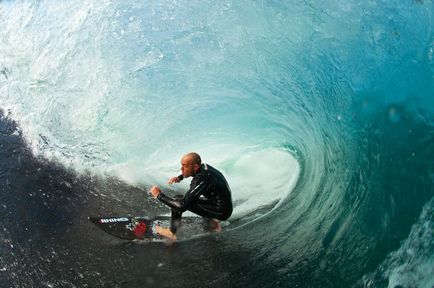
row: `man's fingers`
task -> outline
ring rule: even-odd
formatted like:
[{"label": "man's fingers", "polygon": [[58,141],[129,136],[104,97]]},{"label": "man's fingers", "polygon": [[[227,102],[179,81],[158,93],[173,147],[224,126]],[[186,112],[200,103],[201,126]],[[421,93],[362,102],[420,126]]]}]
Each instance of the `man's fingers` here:
[{"label": "man's fingers", "polygon": [[157,192],[159,189],[157,186],[152,186],[149,192],[149,193],[153,194]]},{"label": "man's fingers", "polygon": [[157,186],[153,186],[150,190],[150,192],[149,192],[152,197],[155,198],[156,198],[161,191],[160,190]]}]

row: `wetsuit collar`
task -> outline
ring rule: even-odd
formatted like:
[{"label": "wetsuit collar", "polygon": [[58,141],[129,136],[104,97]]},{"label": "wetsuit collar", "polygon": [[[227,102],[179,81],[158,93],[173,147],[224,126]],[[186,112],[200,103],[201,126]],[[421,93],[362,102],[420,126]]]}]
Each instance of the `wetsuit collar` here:
[{"label": "wetsuit collar", "polygon": [[208,165],[206,163],[202,163],[197,171],[194,176],[195,176],[201,172],[203,171],[207,171],[208,169]]}]

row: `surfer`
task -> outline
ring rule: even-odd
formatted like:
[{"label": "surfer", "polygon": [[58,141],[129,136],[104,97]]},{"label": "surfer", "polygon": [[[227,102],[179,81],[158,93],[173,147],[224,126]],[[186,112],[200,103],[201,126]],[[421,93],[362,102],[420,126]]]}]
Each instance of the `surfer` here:
[{"label": "surfer", "polygon": [[207,219],[211,231],[217,232],[221,231],[221,226],[220,221],[228,219],[231,215],[233,210],[231,196],[231,190],[224,176],[216,169],[207,164],[201,162],[201,157],[196,153],[192,152],[185,155],[181,158],[181,168],[182,174],[176,177],[173,177],[168,180],[168,184],[179,183],[184,179],[193,176],[190,187],[185,196],[178,195],[173,198],[163,193],[157,186],[153,186],[150,191],[151,195],[171,208],[171,229],[157,226],[157,233],[170,239],[176,239],[176,232],[181,223],[182,213],[188,210]]}]

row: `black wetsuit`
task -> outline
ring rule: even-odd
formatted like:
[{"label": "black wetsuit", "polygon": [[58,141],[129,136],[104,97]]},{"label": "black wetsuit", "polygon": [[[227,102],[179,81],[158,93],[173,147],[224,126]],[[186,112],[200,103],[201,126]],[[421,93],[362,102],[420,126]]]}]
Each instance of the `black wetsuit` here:
[{"label": "black wetsuit", "polygon": [[[213,218],[220,220],[226,220],[231,216],[233,208],[232,206],[231,191],[227,182],[223,175],[216,169],[206,164],[202,164],[190,183],[190,188],[184,196],[179,195],[173,198],[161,193],[156,197],[163,203],[171,207],[171,215],[172,219],[171,230],[174,234],[178,226],[179,226],[182,215],[182,213],[188,210],[196,214],[209,219]],[[181,175],[177,177],[182,180],[184,176]]]}]

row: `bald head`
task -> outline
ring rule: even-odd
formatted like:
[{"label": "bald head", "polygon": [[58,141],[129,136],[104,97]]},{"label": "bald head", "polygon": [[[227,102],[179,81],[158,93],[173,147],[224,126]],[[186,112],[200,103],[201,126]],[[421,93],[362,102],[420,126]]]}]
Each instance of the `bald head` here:
[{"label": "bald head", "polygon": [[190,153],[186,154],[182,157],[181,162],[181,169],[183,177],[186,178],[192,176],[194,176],[199,169],[201,164],[201,160],[200,155],[194,152]]},{"label": "bald head", "polygon": [[194,152],[190,152],[190,153],[184,155],[183,158],[190,159],[188,160],[192,162],[192,164],[196,164],[201,165],[201,159],[200,155]]}]

